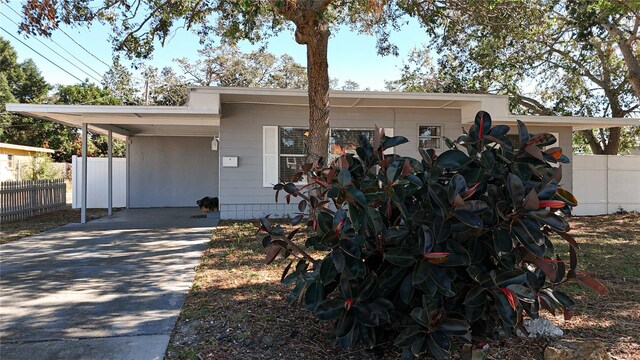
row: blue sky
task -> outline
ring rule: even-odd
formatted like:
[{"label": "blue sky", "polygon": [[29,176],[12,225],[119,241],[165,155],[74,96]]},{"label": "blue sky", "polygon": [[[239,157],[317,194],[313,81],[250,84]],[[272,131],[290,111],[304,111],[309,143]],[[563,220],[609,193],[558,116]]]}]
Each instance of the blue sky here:
[{"label": "blue sky", "polygon": [[[399,57],[389,56],[383,57],[376,54],[376,37],[358,34],[347,29],[341,29],[330,38],[328,56],[330,77],[339,79],[341,83],[349,79],[355,81],[363,88],[369,87],[373,90],[384,90],[384,80],[393,80],[399,78],[401,64],[411,49],[428,41],[426,34],[415,21],[411,21],[401,31],[393,34],[390,40],[398,46],[400,53]],[[92,70],[102,74],[108,70],[107,66],[98,61],[61,32],[54,32],[51,40],[43,37],[38,38],[51,48],[49,49],[35,38],[18,34],[18,28],[8,17],[19,23],[19,16],[10,9],[20,11],[20,2],[14,0],[6,4],[0,4],[0,26],[77,77],[84,79],[90,75],[98,77]],[[196,36],[185,30],[178,30],[173,38],[162,47],[158,44],[152,60],[145,63],[157,67],[172,66],[178,70],[172,59],[185,56],[193,61],[197,60],[197,51],[200,47]],[[100,59],[110,64],[112,57],[111,44],[109,40],[110,28],[95,23],[89,28],[78,28],[62,27],[70,36]],[[33,59],[48,82],[54,84],[73,84],[79,82],[1,30],[0,36],[10,41],[16,50],[21,61],[27,58]],[[306,62],[306,47],[296,44],[292,32],[285,32],[269,40],[268,51],[277,55],[288,53],[304,66]],[[93,68],[88,69],[62,50],[57,44],[62,46],[83,62]],[[52,48],[86,72],[83,72],[51,51]],[[248,51],[257,48],[247,43],[240,43],[242,51]]]}]

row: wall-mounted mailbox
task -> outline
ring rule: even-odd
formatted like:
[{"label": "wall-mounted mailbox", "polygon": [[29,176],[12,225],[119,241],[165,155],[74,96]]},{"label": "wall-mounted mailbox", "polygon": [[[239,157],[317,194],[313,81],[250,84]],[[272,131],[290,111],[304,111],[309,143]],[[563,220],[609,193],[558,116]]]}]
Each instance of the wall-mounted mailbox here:
[{"label": "wall-mounted mailbox", "polygon": [[233,157],[226,156],[222,157],[222,166],[225,167],[238,167],[238,157],[234,156],[234,157]]}]

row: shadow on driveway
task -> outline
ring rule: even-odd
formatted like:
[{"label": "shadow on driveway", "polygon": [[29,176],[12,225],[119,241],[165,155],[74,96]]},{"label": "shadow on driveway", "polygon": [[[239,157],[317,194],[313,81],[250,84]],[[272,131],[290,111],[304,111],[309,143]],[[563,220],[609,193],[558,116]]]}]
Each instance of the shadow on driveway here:
[{"label": "shadow on driveway", "polygon": [[0,247],[0,353],[3,359],[65,358],[110,359],[159,359],[163,357],[172,330],[206,244],[216,223],[212,219],[193,218],[200,210],[191,208],[169,208],[165,209],[131,209],[85,224],[72,224]]}]

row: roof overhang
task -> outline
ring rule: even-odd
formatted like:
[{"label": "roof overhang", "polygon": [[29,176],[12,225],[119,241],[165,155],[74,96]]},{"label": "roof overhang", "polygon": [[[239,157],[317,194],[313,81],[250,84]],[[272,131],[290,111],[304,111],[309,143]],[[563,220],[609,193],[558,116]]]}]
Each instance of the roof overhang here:
[{"label": "roof overhang", "polygon": [[37,147],[22,145],[13,144],[5,143],[0,143],[0,149],[7,149],[18,150],[28,152],[34,152],[51,153],[55,153],[55,150],[46,148]]},{"label": "roof overhang", "polygon": [[[477,104],[489,101],[507,102],[508,98],[501,95],[479,94],[424,93],[396,92],[368,91],[330,91],[330,107],[335,108],[407,108],[462,109]],[[190,100],[201,94],[219,94],[219,100],[221,104],[237,103],[242,104],[258,104],[299,106],[308,107],[308,91],[303,89],[277,89],[222,87],[190,87]]]},{"label": "roof overhang", "polygon": [[112,130],[118,139],[133,135],[140,136],[211,136],[217,134],[220,122],[220,115],[218,109],[193,109],[186,107],[148,106],[106,106],[84,105],[50,105],[28,104],[6,104],[7,111],[27,116],[46,119],[63,124],[75,127],[81,127],[85,123],[89,124],[90,131],[104,134]]},{"label": "roof overhang", "polygon": [[[564,126],[571,127],[573,131],[589,129],[634,126],[640,126],[640,119],[634,118],[589,117],[565,116],[548,116],[526,115],[515,115],[511,114],[505,118],[494,118],[493,122],[497,124],[513,125],[517,124],[516,120],[521,120],[528,126]],[[465,124],[473,123],[468,121]]]}]

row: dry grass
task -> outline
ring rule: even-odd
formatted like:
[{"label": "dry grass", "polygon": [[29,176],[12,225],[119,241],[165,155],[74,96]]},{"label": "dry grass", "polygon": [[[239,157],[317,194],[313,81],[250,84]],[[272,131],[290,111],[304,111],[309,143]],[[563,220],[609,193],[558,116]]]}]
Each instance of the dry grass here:
[{"label": "dry grass", "polygon": [[[394,359],[400,355],[388,341],[373,349],[345,352],[331,346],[331,323],[319,321],[302,308],[288,306],[286,300],[290,289],[279,284],[284,262],[265,265],[263,248],[255,235],[256,225],[250,222],[222,222],[215,231],[197,272],[193,287],[186,300],[167,352],[167,359]],[[562,289],[574,296],[578,304],[576,316],[570,321],[547,314],[565,331],[566,337],[591,340],[595,338],[603,341],[614,359],[637,359],[640,353],[640,273],[635,258],[640,252],[640,216],[631,214],[594,217],[580,217],[572,219],[573,233],[581,245],[578,271],[589,271],[604,282],[611,294],[606,298],[578,285],[567,284]],[[490,342],[489,359],[540,359],[547,343],[545,339],[534,340],[514,338]],[[561,256],[569,250],[562,239],[555,239],[556,250]],[[305,234],[297,234],[301,240]]]},{"label": "dry grass", "polygon": [[[578,240],[582,250],[578,253],[578,271],[592,272],[593,276],[601,280],[609,290],[609,295],[603,296],[578,284],[571,283],[562,288],[574,298],[578,306],[578,314],[569,321],[563,321],[561,314],[553,319],[564,331],[567,337],[583,339],[597,339],[603,341],[614,359],[640,359],[640,268],[637,260],[640,255],[640,214],[632,214],[586,217],[576,217],[571,223],[573,228],[571,232]],[[569,252],[566,243],[556,240],[556,252],[561,254]]]},{"label": "dry grass", "polygon": [[[25,220],[10,222],[3,222],[0,226],[0,244],[2,244],[40,233],[70,223],[75,223],[80,222],[80,209],[72,209],[68,206],[66,209],[39,215]],[[87,220],[90,221],[104,216],[108,213],[106,209],[87,209]]]}]

